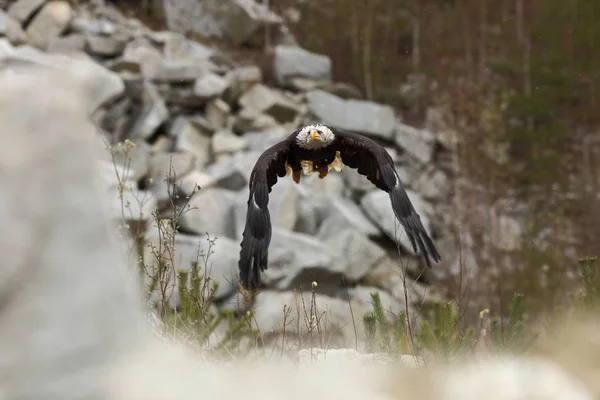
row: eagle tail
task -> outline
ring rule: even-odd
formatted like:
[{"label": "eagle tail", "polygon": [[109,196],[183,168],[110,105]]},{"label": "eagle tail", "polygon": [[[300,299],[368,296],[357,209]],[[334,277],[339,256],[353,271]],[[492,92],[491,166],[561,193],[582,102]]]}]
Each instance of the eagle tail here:
[{"label": "eagle tail", "polygon": [[[389,190],[389,195],[394,213],[406,232],[415,253],[417,252],[417,248],[424,258],[428,267],[431,268],[431,257],[436,262],[440,261],[441,257],[432,240],[429,236],[422,223],[419,215],[414,208],[398,176],[392,171],[387,171],[383,168],[382,175],[383,180],[393,184],[391,190]],[[387,177],[390,173],[394,174],[393,181],[391,176]]]}]

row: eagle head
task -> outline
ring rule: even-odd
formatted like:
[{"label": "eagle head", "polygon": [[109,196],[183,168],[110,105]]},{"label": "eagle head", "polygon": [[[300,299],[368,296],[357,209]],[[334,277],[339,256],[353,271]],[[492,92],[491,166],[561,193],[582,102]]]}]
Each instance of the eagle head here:
[{"label": "eagle head", "polygon": [[329,145],[333,142],[335,135],[329,127],[321,124],[311,124],[302,128],[297,135],[296,140],[298,146],[307,149],[316,149],[325,147]]}]

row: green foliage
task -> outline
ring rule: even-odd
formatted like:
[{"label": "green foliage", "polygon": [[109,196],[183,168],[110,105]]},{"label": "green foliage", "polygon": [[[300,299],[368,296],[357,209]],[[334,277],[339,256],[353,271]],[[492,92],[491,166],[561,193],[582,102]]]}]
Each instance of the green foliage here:
[{"label": "green foliage", "polygon": [[373,310],[366,313],[363,317],[363,322],[367,339],[367,351],[372,352],[385,352],[391,354],[406,354],[408,348],[406,330],[407,332],[406,313],[402,311],[397,318],[396,324],[392,327],[385,314],[378,291],[370,294],[372,300]]},{"label": "green foliage", "polygon": [[491,324],[491,337],[495,348],[500,351],[525,352],[531,345],[535,339],[536,335],[529,335],[525,330],[526,326],[524,316],[525,311],[524,304],[524,295],[520,293],[515,293],[511,299],[508,309],[508,319],[505,329],[501,320],[494,320]]},{"label": "green foliage", "polygon": [[433,304],[433,319],[432,323],[425,321],[422,322],[420,329],[416,334],[418,341],[418,347],[427,349],[442,357],[450,359],[460,355],[473,348],[476,330],[473,328],[468,328],[462,331],[459,327],[459,318],[454,312],[451,302],[442,302]]},{"label": "green foliage", "polygon": [[580,275],[583,282],[583,290],[577,304],[585,311],[596,311],[600,305],[599,298],[600,288],[597,279],[597,257],[585,257],[580,259],[578,263]]}]

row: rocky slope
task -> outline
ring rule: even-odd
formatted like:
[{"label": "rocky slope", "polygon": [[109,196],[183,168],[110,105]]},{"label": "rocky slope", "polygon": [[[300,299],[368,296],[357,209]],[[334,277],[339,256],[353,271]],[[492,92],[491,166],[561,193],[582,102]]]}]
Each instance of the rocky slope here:
[{"label": "rocky slope", "polygon": [[[328,318],[333,325],[352,326],[352,319],[370,309],[369,292],[380,291],[385,308],[395,314],[406,308],[401,266],[407,263],[410,276],[406,288],[410,304],[419,304],[424,298],[427,280],[457,264],[457,250],[449,228],[452,216],[447,214],[451,185],[451,174],[444,132],[434,132],[435,118],[430,119],[431,130],[419,130],[402,123],[401,117],[389,106],[362,100],[359,91],[347,84],[335,82],[329,57],[309,52],[284,38],[276,42],[271,66],[277,85],[267,86],[260,65],[241,65],[216,49],[171,31],[152,31],[136,20],[124,17],[116,8],[99,2],[81,4],[76,8],[67,1],[22,0],[5,2],[0,18],[0,53],[3,79],[11,78],[11,65],[31,64],[52,66],[78,73],[80,65],[95,65],[90,92],[94,121],[101,135],[113,145],[128,139],[137,144],[130,154],[132,190],[124,194],[130,203],[126,219],[151,222],[153,208],[168,217],[172,205],[165,180],[171,165],[176,173],[177,193],[182,200],[198,186],[202,188],[191,198],[192,209],[183,214],[177,244],[179,268],[188,268],[198,255],[198,245],[207,250],[206,234],[217,237],[210,260],[212,278],[220,283],[216,298],[218,307],[238,309],[243,306],[235,285],[240,238],[243,227],[249,172],[260,153],[303,123],[319,121],[362,133],[382,143],[390,152],[428,231],[432,233],[444,260],[432,271],[425,271],[425,279],[418,283],[412,280],[422,273],[421,263],[411,250],[404,232],[396,225],[387,195],[351,169],[330,173],[325,180],[304,176],[298,186],[287,176],[274,187],[269,203],[274,228],[265,290],[256,297],[256,318],[263,331],[280,329],[283,305],[297,306],[298,288],[317,291],[317,305],[328,310]],[[110,190],[116,191],[116,183],[108,160],[104,160]],[[152,223],[148,223],[147,239],[155,244],[158,236]],[[401,257],[393,241],[396,228]],[[115,204],[114,217],[121,216],[120,206]]]}]

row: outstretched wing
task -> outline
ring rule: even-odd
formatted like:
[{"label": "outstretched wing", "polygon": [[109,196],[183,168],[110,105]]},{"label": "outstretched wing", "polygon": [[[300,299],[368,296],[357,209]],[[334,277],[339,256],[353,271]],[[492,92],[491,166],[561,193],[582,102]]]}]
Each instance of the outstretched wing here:
[{"label": "outstretched wing", "polygon": [[249,185],[249,196],[247,204],[247,216],[241,244],[240,256],[238,265],[241,284],[248,290],[253,290],[260,285],[260,273],[267,269],[268,257],[268,248],[270,243],[272,229],[268,208],[269,194],[273,185],[277,182],[278,177],[284,177],[286,173],[286,159],[293,143],[289,140],[284,140],[267,149],[258,159],[251,173]]},{"label": "outstretched wing", "polygon": [[421,222],[420,217],[414,208],[394,167],[393,160],[385,149],[370,138],[354,133],[335,129],[334,133],[342,161],[346,166],[357,169],[358,173],[364,176],[378,188],[389,193],[394,214],[406,232],[416,254],[417,246],[423,256],[428,267],[432,267],[430,258],[437,262],[442,260],[432,240],[429,236]]}]

